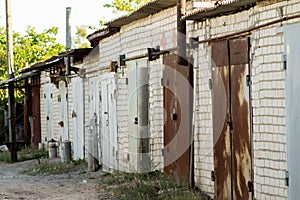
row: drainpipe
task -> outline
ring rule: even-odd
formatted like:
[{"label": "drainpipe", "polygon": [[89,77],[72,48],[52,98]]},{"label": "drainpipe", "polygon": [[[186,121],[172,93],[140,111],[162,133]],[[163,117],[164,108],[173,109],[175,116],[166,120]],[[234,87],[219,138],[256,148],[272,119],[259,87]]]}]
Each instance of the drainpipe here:
[{"label": "drainpipe", "polygon": [[[70,19],[71,13],[71,7],[66,7],[66,51],[72,50],[71,49],[72,44],[71,31]],[[65,57],[66,73],[67,78],[70,74],[70,57]]]},{"label": "drainpipe", "polygon": [[180,66],[181,65],[187,66],[186,51],[186,20],[184,20],[180,19],[184,16],[185,16],[186,0],[178,0],[177,3],[177,62]]}]

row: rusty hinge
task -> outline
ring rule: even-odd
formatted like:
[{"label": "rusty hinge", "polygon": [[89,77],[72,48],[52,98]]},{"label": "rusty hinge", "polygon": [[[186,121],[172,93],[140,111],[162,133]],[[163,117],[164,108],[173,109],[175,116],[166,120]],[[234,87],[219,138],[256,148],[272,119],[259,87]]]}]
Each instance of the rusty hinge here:
[{"label": "rusty hinge", "polygon": [[248,192],[253,192],[253,182],[252,181],[248,181],[247,185],[248,187]]}]

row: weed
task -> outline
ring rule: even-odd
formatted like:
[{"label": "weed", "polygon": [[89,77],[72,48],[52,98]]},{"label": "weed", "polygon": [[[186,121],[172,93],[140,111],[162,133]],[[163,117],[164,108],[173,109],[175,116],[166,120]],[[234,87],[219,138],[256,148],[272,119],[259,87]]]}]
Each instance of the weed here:
[{"label": "weed", "polygon": [[162,200],[169,199],[173,200],[190,199],[207,199],[207,197],[199,192],[189,190],[188,185],[184,184],[178,184],[173,180],[166,177],[161,173],[156,171],[157,172],[152,172],[143,174],[125,173],[111,173],[113,174],[106,173],[101,176],[100,188],[111,192],[111,196],[116,199],[121,199],[125,200],[138,199]]},{"label": "weed", "polygon": [[59,161],[53,161],[45,159],[40,159],[40,163],[34,165],[23,171],[23,173],[31,175],[43,175],[56,174],[60,174],[69,172],[73,167],[74,165],[71,163],[63,163]]}]

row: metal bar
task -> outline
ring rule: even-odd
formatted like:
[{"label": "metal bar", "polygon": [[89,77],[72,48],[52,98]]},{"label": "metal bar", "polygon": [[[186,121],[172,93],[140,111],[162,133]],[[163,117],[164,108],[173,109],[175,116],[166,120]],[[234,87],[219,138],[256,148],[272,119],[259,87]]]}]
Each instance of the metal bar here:
[{"label": "metal bar", "polygon": [[181,20],[182,17],[185,16],[185,12],[186,0],[178,0],[177,3],[177,62],[180,66],[181,65],[187,66],[186,49],[186,20]]},{"label": "metal bar", "polygon": [[213,38],[202,40],[198,42],[199,44],[204,43],[218,41],[229,39],[232,39],[237,38],[241,36],[249,35],[251,32],[252,31],[262,28],[279,23],[289,20],[293,19],[300,18],[300,14],[298,14],[296,15],[287,17],[283,17],[280,19],[275,20],[267,23],[256,26],[243,30],[221,36]]},{"label": "metal bar", "polygon": [[[127,62],[126,61],[136,60],[142,58],[144,58],[148,56],[148,52],[147,54],[143,54],[136,56],[131,57],[123,59],[123,61]],[[153,55],[160,55],[172,52],[173,51],[177,50],[177,47],[172,47],[174,48],[170,48],[165,50],[158,51],[160,52],[153,53]]]}]

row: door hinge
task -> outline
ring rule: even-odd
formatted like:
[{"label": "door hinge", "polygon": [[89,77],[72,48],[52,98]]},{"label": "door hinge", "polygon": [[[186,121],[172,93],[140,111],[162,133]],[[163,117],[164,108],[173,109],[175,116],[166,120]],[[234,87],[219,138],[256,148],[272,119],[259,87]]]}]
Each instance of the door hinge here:
[{"label": "door hinge", "polygon": [[253,182],[252,181],[248,181],[247,185],[248,187],[248,192],[253,192]]},{"label": "door hinge", "polygon": [[215,172],[213,171],[211,171],[211,181],[213,181],[214,183],[215,179]]},{"label": "door hinge", "polygon": [[283,55],[283,69],[286,70],[287,68],[287,60],[286,55]]},{"label": "door hinge", "polygon": [[127,86],[129,83],[129,79],[127,78],[125,78],[126,84]]},{"label": "door hinge", "polygon": [[251,80],[250,75],[247,75],[246,78],[246,85],[249,86],[251,85]]},{"label": "door hinge", "polygon": [[212,79],[209,79],[209,89],[212,89]]},{"label": "door hinge", "polygon": [[285,185],[288,186],[289,186],[289,171],[286,171],[285,174]]}]

